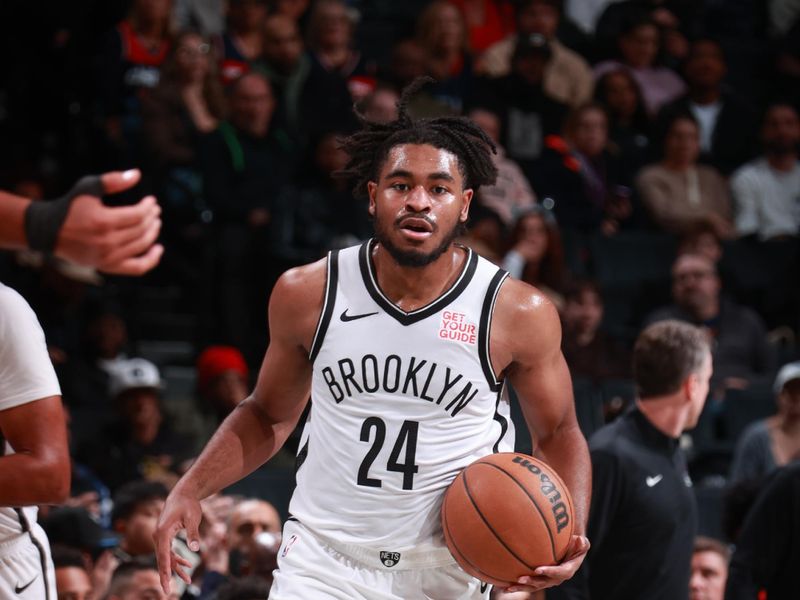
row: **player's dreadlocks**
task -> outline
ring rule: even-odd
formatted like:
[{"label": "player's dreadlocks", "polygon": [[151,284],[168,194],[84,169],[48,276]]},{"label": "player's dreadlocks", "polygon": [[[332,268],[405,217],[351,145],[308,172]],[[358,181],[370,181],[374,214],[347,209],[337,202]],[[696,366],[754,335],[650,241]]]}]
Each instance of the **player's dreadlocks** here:
[{"label": "player's dreadlocks", "polygon": [[377,181],[379,171],[392,148],[401,144],[427,144],[450,152],[457,157],[460,172],[464,178],[464,187],[476,190],[480,185],[492,185],[498,175],[490,153],[496,153],[496,146],[480,127],[465,117],[445,117],[412,119],[408,112],[408,105],[412,97],[425,85],[434,80],[427,77],[420,77],[404,89],[398,104],[398,119],[387,123],[370,122],[356,109],[356,114],[362,125],[362,130],[340,140],[341,146],[349,155],[349,162],[340,173],[341,177],[351,178],[356,182],[354,191],[357,196],[366,196],[368,181]]}]

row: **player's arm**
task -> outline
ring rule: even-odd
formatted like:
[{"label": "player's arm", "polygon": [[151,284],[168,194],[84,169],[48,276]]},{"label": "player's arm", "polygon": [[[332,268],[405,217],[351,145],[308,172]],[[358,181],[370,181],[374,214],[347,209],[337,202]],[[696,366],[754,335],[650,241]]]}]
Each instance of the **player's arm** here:
[{"label": "player's arm", "polygon": [[0,506],[27,506],[39,504],[59,504],[67,499],[70,486],[70,463],[64,413],[60,396],[51,396],[0,411],[0,432],[16,453],[0,457]]},{"label": "player's arm", "polygon": [[536,448],[535,454],[553,467],[566,483],[573,499],[575,514],[574,534],[566,557],[559,566],[538,568],[532,576],[523,578],[526,589],[541,589],[559,584],[573,575],[583,561],[589,546],[588,540],[584,537],[591,494],[591,464],[587,445],[576,419],[570,374],[561,350],[561,329],[558,315],[552,303],[537,290],[516,280],[507,280],[500,290],[492,324],[492,358],[495,365],[506,365],[505,371],[519,398],[522,411]]},{"label": "player's arm", "polygon": [[97,268],[110,274],[138,275],[148,271],[157,265],[163,252],[163,247],[155,243],[161,227],[160,208],[152,196],[143,199],[133,206],[109,207],[104,205],[100,197],[105,194],[117,193],[133,187],[141,179],[138,169],[82,178],[64,197],[44,203],[0,191],[0,248],[29,248],[44,251],[79,264]]},{"label": "player's arm", "polygon": [[321,262],[289,271],[280,278],[272,292],[269,309],[270,341],[253,393],[226,418],[193,465],[174,488],[161,515],[155,537],[162,586],[167,591],[172,568],[183,578],[179,560],[170,552],[171,542],[178,530],[186,529],[191,549],[199,549],[198,527],[201,516],[199,501],[244,477],[269,459],[279,450],[295,427],[310,395],[312,365],[307,357],[323,302],[326,263]]}]

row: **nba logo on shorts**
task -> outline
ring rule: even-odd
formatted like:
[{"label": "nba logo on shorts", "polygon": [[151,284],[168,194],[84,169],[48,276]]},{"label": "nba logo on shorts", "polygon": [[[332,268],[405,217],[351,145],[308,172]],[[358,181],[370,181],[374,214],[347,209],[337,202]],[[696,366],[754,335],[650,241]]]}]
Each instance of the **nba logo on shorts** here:
[{"label": "nba logo on shorts", "polygon": [[386,567],[393,567],[399,562],[401,554],[398,552],[380,551],[380,559]]}]

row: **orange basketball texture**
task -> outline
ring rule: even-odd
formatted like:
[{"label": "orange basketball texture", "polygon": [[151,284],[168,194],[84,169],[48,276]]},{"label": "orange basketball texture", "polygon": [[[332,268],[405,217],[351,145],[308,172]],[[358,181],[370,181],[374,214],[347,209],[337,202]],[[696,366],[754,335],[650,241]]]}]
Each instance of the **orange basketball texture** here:
[{"label": "orange basketball texture", "polygon": [[536,458],[520,453],[498,453],[481,458],[464,469],[447,489],[442,506],[442,524],[446,542],[455,559],[466,572],[487,583],[506,586],[517,581],[522,576],[532,574],[536,567],[557,564],[564,556],[573,531],[574,517],[573,503],[566,485],[550,466]]}]

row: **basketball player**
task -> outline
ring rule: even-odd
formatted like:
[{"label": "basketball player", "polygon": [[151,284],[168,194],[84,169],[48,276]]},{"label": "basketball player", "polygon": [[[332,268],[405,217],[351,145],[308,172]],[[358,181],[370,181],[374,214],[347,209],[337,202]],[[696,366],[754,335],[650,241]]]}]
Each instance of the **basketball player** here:
[{"label": "basketball player", "polygon": [[444,544],[439,518],[443,493],[461,469],[483,455],[512,450],[513,435],[505,386],[508,381],[516,388],[539,456],[552,465],[567,482],[576,505],[576,531],[563,564],[538,568],[510,588],[531,592],[561,583],[576,571],[589,547],[583,534],[590,489],[588,449],[575,420],[569,373],[560,350],[560,323],[554,306],[536,289],[506,277],[504,272],[453,241],[468,216],[470,201],[480,185],[494,183],[496,172],[489,154],[493,144],[478,127],[462,117],[413,121],[405,110],[411,90],[400,101],[398,120],[385,124],[370,123],[342,143],[351,158],[346,173],[358,179],[358,189],[367,192],[377,237],[359,246],[331,252],[325,260],[285,272],[273,290],[269,310],[271,339],[254,392],[225,420],[193,466],[170,494],[156,535],[162,585],[168,590],[171,568],[186,576],[169,543],[180,529],[186,528],[191,546],[198,547],[199,501],[257,468],[282,446],[311,396],[313,409],[302,434],[297,483],[283,537],[270,599],[326,599],[489,598],[489,589],[459,568]]},{"label": "basketball player", "polygon": [[117,207],[105,207],[100,199],[101,195],[121,192],[134,186],[140,180],[140,171],[134,169],[124,172],[112,172],[99,176],[88,176],[81,179],[65,196],[53,201],[36,201],[0,191],[0,248],[30,248],[109,273],[124,275],[140,275],[154,268],[161,258],[163,247],[155,242],[161,228],[160,209],[153,197],[146,197],[133,206]]},{"label": "basketball player", "polygon": [[10,598],[56,600],[55,578],[46,535],[36,522],[37,504],[61,504],[69,494],[70,468],[65,421],[58,382],[47,352],[44,335],[35,315],[25,300],[12,289],[0,284],[0,598]]}]

